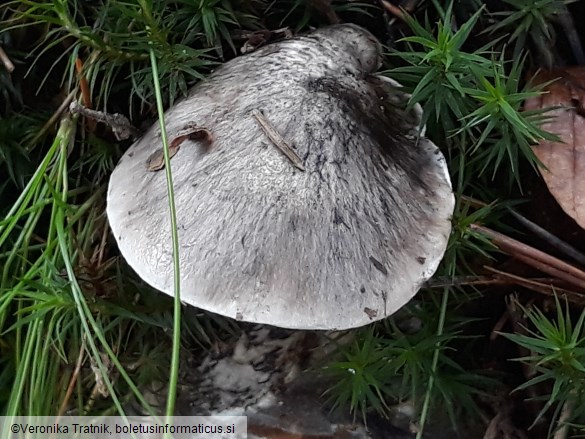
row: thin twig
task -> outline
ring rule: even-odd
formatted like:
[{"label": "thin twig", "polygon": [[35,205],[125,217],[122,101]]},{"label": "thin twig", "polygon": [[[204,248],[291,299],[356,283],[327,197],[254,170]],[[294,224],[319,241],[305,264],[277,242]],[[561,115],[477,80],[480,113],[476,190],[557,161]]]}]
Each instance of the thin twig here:
[{"label": "thin twig", "polygon": [[495,276],[459,276],[453,277],[448,276],[444,277],[437,277],[431,279],[424,284],[424,288],[433,288],[456,287],[464,286],[485,285],[501,285],[512,284],[509,280],[500,278]]},{"label": "thin twig", "polygon": [[[510,207],[506,208],[524,227],[549,244],[566,255],[582,265],[585,266],[585,254],[584,254],[569,244],[541,227],[528,219]],[[462,199],[472,206],[479,208],[488,206],[488,204],[484,202],[468,196],[461,196]]]},{"label": "thin twig", "polygon": [[83,63],[80,58],[76,58],[75,63],[75,67],[76,71],[79,76],[80,84],[80,89],[82,94],[83,104],[86,108],[90,109],[93,108],[91,99],[91,95],[89,85],[87,79],[83,73]]},{"label": "thin twig", "polygon": [[417,0],[409,0],[405,2],[405,4],[399,7],[386,0],[380,0],[380,3],[383,8],[384,9],[395,17],[405,22],[405,14],[413,12],[418,2]]},{"label": "thin twig", "polygon": [[575,404],[576,393],[573,389],[573,391],[569,392],[569,397],[564,403],[562,407],[560,415],[557,422],[558,428],[553,437],[553,439],[566,439],[568,435],[569,431],[569,422],[573,412]]},{"label": "thin twig", "polygon": [[499,333],[503,329],[505,324],[509,321],[510,317],[507,311],[505,311],[498,320],[492,329],[489,339],[490,341],[494,341],[499,335]]},{"label": "thin twig", "polygon": [[529,230],[552,246],[573,259],[577,262],[585,266],[585,255],[572,246],[523,216],[512,209],[508,208],[509,212],[524,226]]},{"label": "thin twig", "polygon": [[574,266],[514,239],[485,227],[473,223],[470,228],[481,233],[491,239],[497,246],[501,250],[511,255],[520,259],[536,268],[540,269],[544,266],[550,267],[556,272],[553,274],[548,271],[544,271],[554,276],[559,272],[563,272],[566,276],[564,279],[581,288],[585,288],[585,272]]},{"label": "thin twig", "polygon": [[296,153],[287,143],[266,118],[258,109],[253,109],[252,114],[266,135],[271,141],[291,162],[295,167],[302,171],[306,171],[303,165],[302,160]]},{"label": "thin twig", "polygon": [[564,31],[576,61],[579,66],[585,64],[585,55],[578,32],[576,30],[575,24],[571,13],[565,3],[562,2],[558,4],[560,9],[557,15],[559,21]]},{"label": "thin twig", "polygon": [[[457,287],[466,286],[489,285],[506,285],[517,284],[508,278],[504,278],[498,275],[485,276],[487,275],[479,276],[471,276],[457,276],[453,277],[445,276],[436,277],[431,279],[424,284],[424,288],[432,288]],[[554,285],[557,279],[547,278],[530,278],[530,280],[544,285]]]},{"label": "thin twig", "polygon": [[52,115],[35,136],[27,145],[26,148],[27,150],[31,148],[36,145],[39,140],[57,121],[61,116],[63,112],[67,109],[74,98],[78,90],[72,90],[58,108]]},{"label": "thin twig", "polygon": [[585,280],[583,280],[554,266],[538,260],[531,257],[520,254],[514,255],[514,257],[520,261],[535,268],[540,271],[548,274],[571,284],[585,291]]},{"label": "thin twig", "polygon": [[118,113],[110,114],[100,111],[90,109],[83,106],[76,101],[70,103],[70,111],[74,114],[80,114],[102,123],[103,123],[110,127],[117,140],[125,140],[129,138],[135,138],[140,135],[140,131],[132,125],[128,119],[123,115]]},{"label": "thin twig", "polygon": [[5,69],[9,72],[7,73],[11,73],[14,71],[15,67],[14,65],[6,53],[0,45],[0,60],[5,67]]},{"label": "thin twig", "polygon": [[[79,57],[75,59],[75,68],[79,78],[79,86],[81,93],[83,104],[86,108],[91,109],[93,108],[90,89],[88,81],[83,71],[83,62]],[[97,125],[97,121],[92,118],[85,118],[85,121],[87,129],[90,133],[94,133],[96,129]]]},{"label": "thin twig", "polygon": [[386,0],[380,0],[380,2],[383,8],[388,12],[396,17],[401,19],[403,20],[404,19],[403,15],[404,13],[402,8],[398,7]]},{"label": "thin twig", "polygon": [[482,208],[488,206],[494,205],[496,203],[495,201],[491,203],[487,203],[467,195],[461,195],[461,200],[473,207],[478,208]]},{"label": "thin twig", "polygon": [[106,221],[102,228],[102,234],[100,242],[98,246],[97,253],[97,260],[96,262],[98,267],[101,267],[103,262],[105,252],[107,247],[107,243],[109,234],[109,223]]},{"label": "thin twig", "polygon": [[337,24],[341,23],[341,20],[335,11],[332,5],[332,0],[312,0],[312,5],[327,18],[330,24]]},{"label": "thin twig", "polygon": [[550,281],[546,283],[539,279],[529,279],[510,273],[499,270],[488,266],[483,266],[486,270],[490,271],[503,278],[507,278],[509,283],[512,283],[542,294],[553,297],[560,294],[565,295],[566,298],[573,303],[580,305],[585,305],[585,297],[577,292],[561,287],[555,285],[554,282]]},{"label": "thin twig", "polygon": [[82,339],[82,344],[80,348],[75,368],[72,375],[64,398],[58,412],[57,419],[64,415],[66,409],[76,383],[78,379],[81,367],[83,363],[84,356],[86,347],[85,335]]}]

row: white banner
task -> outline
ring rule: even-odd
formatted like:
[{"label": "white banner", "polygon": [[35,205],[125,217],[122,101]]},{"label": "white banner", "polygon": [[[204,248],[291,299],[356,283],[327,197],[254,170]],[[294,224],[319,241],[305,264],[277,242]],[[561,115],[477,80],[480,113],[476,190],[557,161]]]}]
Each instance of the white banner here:
[{"label": "white banner", "polygon": [[245,439],[247,435],[247,416],[178,416],[169,418],[161,417],[134,416],[122,417],[113,416],[95,417],[72,417],[64,416],[59,418],[55,417],[0,417],[0,438],[5,439],[67,439],[71,438],[88,439]]}]

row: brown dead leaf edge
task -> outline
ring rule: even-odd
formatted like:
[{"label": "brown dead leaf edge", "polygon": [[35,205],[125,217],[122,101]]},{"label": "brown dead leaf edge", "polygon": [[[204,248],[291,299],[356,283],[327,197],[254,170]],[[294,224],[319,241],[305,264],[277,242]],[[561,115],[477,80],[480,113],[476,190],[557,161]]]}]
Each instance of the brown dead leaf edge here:
[{"label": "brown dead leaf edge", "polygon": [[544,140],[534,147],[535,154],[546,168],[540,170],[549,190],[565,212],[585,230],[585,71],[584,67],[574,67],[537,73],[534,82],[539,83],[556,80],[543,89],[546,93],[536,98],[530,98],[525,103],[525,110],[535,110],[556,107],[545,115],[552,117],[544,122],[541,128],[557,135],[563,143]]}]

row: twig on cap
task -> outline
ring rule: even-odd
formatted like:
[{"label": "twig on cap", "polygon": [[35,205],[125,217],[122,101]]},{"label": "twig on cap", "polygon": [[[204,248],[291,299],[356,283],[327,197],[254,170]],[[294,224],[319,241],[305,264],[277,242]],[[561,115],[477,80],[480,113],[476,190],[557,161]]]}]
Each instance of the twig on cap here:
[{"label": "twig on cap", "polygon": [[300,157],[296,153],[286,142],[262,113],[258,109],[252,110],[252,114],[266,135],[272,142],[292,163],[295,167],[304,172],[305,168]]}]

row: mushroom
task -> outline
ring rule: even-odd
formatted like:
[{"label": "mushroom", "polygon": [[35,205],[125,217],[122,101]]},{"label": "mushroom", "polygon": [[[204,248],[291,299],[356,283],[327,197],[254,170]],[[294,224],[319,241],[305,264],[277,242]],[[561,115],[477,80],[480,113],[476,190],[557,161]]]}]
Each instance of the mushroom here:
[{"label": "mushroom", "polygon": [[[395,82],[375,74],[381,63],[381,46],[369,32],[350,23],[322,28],[308,34],[270,44],[228,62],[190,90],[189,96],[166,111],[165,118],[173,155],[171,159],[178,226],[182,300],[194,306],[240,320],[296,329],[343,329],[357,327],[391,315],[410,300],[437,268],[447,246],[454,200],[444,156],[422,133],[419,106],[407,112],[407,96]],[[109,184],[107,214],[122,255],[144,281],[166,294],[173,295],[173,270],[170,222],[165,172],[160,172],[161,132],[155,124],[125,153],[114,171]]]}]

